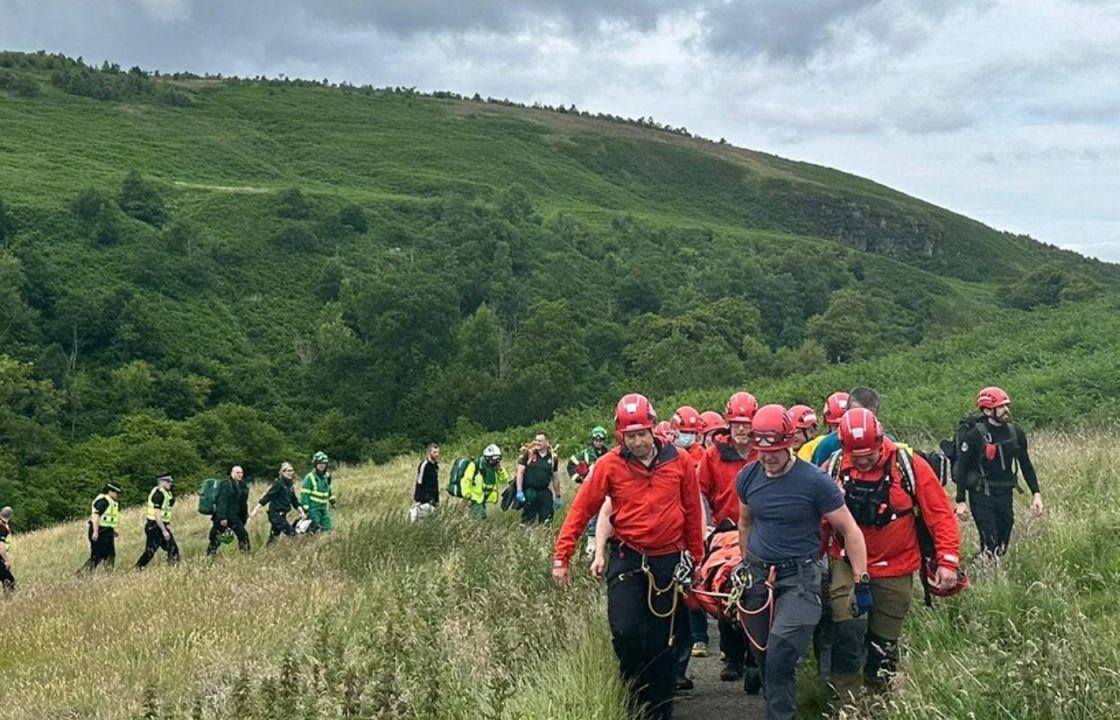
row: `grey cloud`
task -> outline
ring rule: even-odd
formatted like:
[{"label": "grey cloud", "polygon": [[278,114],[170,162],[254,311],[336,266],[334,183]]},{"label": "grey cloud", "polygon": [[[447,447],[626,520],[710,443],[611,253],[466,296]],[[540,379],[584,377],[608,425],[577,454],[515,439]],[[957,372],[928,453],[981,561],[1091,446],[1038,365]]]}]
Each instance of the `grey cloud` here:
[{"label": "grey cloud", "polygon": [[[514,3],[497,0],[324,0],[315,3],[305,0],[273,0],[264,11],[254,10],[255,14],[297,12],[305,16],[306,21],[338,30],[375,29],[384,33],[405,37],[421,34],[456,34],[475,31],[507,33],[533,29],[544,23],[558,23],[564,31],[579,34],[596,30],[601,23],[615,23],[641,30],[652,29],[664,14],[680,7],[682,3],[669,0],[530,0]],[[246,3],[231,3],[226,0],[184,0],[189,2],[191,16],[219,17]]]},{"label": "grey cloud", "polygon": [[[759,57],[784,62],[803,63],[815,57],[860,46],[903,50],[912,48],[931,33],[936,22],[964,3],[960,0],[761,0],[747,3],[730,0],[716,0],[703,9],[705,41],[713,51],[743,58]],[[981,10],[986,6],[973,4],[974,9]]]},{"label": "grey cloud", "polygon": [[986,151],[976,155],[976,159],[988,165],[1005,166],[1040,162],[1085,163],[1114,162],[1120,159],[1120,145],[1105,145],[1107,146],[1078,148],[1057,146],[1041,148],[1022,148],[1000,151]]}]

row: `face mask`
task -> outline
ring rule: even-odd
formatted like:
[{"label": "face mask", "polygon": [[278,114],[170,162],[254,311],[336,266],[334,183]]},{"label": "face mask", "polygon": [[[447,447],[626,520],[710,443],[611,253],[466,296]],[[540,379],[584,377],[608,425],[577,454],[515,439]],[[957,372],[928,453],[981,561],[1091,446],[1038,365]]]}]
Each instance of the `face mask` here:
[{"label": "face mask", "polygon": [[686,449],[692,446],[696,440],[696,435],[692,433],[681,433],[677,439],[677,444],[681,447]]}]

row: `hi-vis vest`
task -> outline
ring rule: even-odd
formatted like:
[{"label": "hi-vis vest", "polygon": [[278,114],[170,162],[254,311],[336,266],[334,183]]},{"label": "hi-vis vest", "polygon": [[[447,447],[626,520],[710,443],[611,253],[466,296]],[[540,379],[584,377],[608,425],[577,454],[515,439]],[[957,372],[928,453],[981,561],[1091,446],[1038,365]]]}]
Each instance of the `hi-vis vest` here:
[{"label": "hi-vis vest", "polygon": [[324,505],[328,504],[333,495],[330,473],[320,476],[314,469],[305,476],[301,488],[301,496],[306,496],[307,504],[315,504]]},{"label": "hi-vis vest", "polygon": [[2,526],[5,531],[6,531],[0,539],[0,543],[2,543],[6,552],[10,552],[11,548],[11,530],[10,525],[4,524]]},{"label": "hi-vis vest", "polygon": [[119,505],[117,501],[113,499],[108,495],[103,493],[95,497],[91,507],[91,514],[96,514],[96,510],[95,506],[98,500],[104,499],[108,502],[108,506],[105,511],[101,514],[99,526],[103,528],[115,529],[118,525],[119,519]]},{"label": "hi-vis vest", "polygon": [[[150,521],[155,521],[157,512],[159,512],[165,525],[171,523],[172,511],[171,506],[172,494],[169,490],[165,490],[157,485],[149,494],[147,502],[147,507],[145,515],[146,519]],[[156,491],[161,491],[164,496],[162,507],[158,509],[154,507],[153,498]]]}]

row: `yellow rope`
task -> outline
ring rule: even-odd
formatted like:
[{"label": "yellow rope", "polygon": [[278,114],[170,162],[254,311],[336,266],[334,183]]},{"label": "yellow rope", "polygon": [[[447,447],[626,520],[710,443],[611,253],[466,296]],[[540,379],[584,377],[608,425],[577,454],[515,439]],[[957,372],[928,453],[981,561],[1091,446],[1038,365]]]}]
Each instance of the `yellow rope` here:
[{"label": "yellow rope", "polygon": [[[647,604],[651,614],[660,619],[670,619],[668,646],[673,647],[675,640],[675,621],[680,595],[678,581],[674,578],[664,587],[658,587],[653,574],[649,568],[644,554],[643,553],[641,569],[647,578]],[[654,606],[653,599],[655,591],[658,596],[668,592],[672,592],[672,600],[670,610],[666,613],[659,613]]]}]

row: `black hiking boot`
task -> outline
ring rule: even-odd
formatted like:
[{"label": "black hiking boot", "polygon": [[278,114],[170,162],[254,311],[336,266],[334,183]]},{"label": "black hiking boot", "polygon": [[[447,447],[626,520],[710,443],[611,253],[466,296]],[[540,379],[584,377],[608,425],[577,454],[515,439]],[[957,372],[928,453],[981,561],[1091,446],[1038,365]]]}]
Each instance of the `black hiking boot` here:
[{"label": "black hiking boot", "polygon": [[678,677],[675,689],[676,694],[690,691],[694,689],[694,682],[689,677],[682,676]]},{"label": "black hiking boot", "polygon": [[733,682],[742,679],[743,675],[743,669],[741,665],[730,663],[725,663],[720,674],[720,681]]},{"label": "black hiking boot", "polygon": [[759,669],[755,667],[746,668],[743,678],[743,682],[744,692],[749,695],[758,695],[762,687],[762,678]]}]

